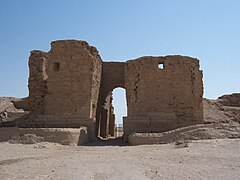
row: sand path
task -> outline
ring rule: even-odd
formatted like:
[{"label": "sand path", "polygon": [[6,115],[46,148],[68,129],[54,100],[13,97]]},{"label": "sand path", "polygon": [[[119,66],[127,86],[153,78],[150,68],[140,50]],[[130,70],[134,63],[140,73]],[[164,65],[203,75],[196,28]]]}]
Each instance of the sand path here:
[{"label": "sand path", "polygon": [[185,148],[176,148],[174,144],[135,146],[94,146],[74,147],[58,145],[59,144],[44,143],[29,145],[0,143],[0,180],[11,179],[112,179],[134,179],[138,180],[143,179],[222,179],[240,179],[240,139],[223,139],[221,140],[202,140],[189,143],[189,147]]}]

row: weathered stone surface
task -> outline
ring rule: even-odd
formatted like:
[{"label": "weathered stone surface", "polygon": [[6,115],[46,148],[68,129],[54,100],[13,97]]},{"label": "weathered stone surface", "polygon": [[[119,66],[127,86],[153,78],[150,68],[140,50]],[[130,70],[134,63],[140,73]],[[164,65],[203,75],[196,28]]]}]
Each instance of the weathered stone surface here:
[{"label": "weathered stone surface", "polygon": [[131,145],[137,145],[156,144],[161,144],[185,141],[186,142],[190,140],[194,140],[213,139],[236,138],[240,138],[240,129],[239,125],[223,124],[197,124],[199,125],[194,125],[180,128],[165,132],[159,133],[133,133],[129,136],[128,140],[128,144]]},{"label": "weathered stone surface", "polygon": [[39,51],[32,51],[29,60],[30,75],[29,78],[29,104],[33,113],[38,115],[31,124],[40,127],[77,127],[84,125],[88,127],[90,132],[94,137],[96,109],[100,85],[102,65],[102,61],[95,47],[89,46],[87,42],[83,41],[67,40],[69,41],[56,41],[51,43],[51,49],[48,53]]},{"label": "weathered stone surface", "polygon": [[43,128],[26,128],[10,127],[6,128],[0,128],[0,142],[8,141],[12,143],[32,144],[45,141],[43,142],[51,142],[58,143],[64,145],[69,145],[74,146],[79,145],[83,145],[88,143],[88,138],[87,129],[86,127],[74,128]]},{"label": "weathered stone surface", "polygon": [[29,111],[30,110],[29,105],[28,98],[21,98],[23,99],[18,99],[11,102],[14,104],[15,108],[19,109],[23,109],[25,111]]},{"label": "weathered stone surface", "polygon": [[87,127],[82,127],[84,126],[80,127],[80,131],[77,145],[80,146],[80,145],[84,145],[88,143],[89,143],[89,138],[87,130]]},{"label": "weathered stone surface", "polygon": [[[25,115],[29,113],[25,111],[23,111],[23,107],[27,107],[28,109],[29,105],[21,102],[27,102],[23,99],[16,98],[10,97],[0,97],[0,127],[5,127],[14,126],[15,123],[12,121],[14,121],[19,118],[20,118]],[[20,108],[15,105],[19,105],[21,104],[21,108],[19,109]],[[16,101],[16,104],[15,103]]]},{"label": "weathered stone surface", "polygon": [[[180,127],[200,123],[203,121],[202,97],[203,93],[202,75],[202,71],[199,70],[199,61],[190,57],[180,56],[168,56],[164,57],[144,57],[133,60],[127,61],[125,67],[125,84],[127,95],[128,113],[128,117],[124,119],[124,132],[126,136],[133,132],[160,132],[174,129]],[[159,63],[163,65],[163,69],[158,68]]]},{"label": "weathered stone surface", "polygon": [[126,89],[128,112],[128,116],[124,118],[124,134],[126,138],[132,133],[161,132],[181,127],[203,122],[202,94],[203,95],[202,73],[199,69],[199,63],[198,59],[184,56],[149,57],[143,57],[125,62],[103,62],[100,57],[96,48],[88,45],[86,41],[66,40],[61,41],[55,41],[51,43],[51,50],[48,52],[36,51],[32,51],[29,61],[30,74],[29,79],[29,96],[28,100],[30,109],[37,117],[31,122],[31,126],[44,127],[75,127],[86,126],[91,139],[98,136],[106,137],[114,135],[114,124],[115,118],[112,103],[112,92],[114,88],[121,87]]},{"label": "weathered stone surface", "polygon": [[45,99],[45,97],[47,93],[47,76],[46,72],[47,60],[47,53],[40,51],[36,51],[36,50],[31,52],[31,54],[29,58],[29,84],[28,86],[29,90],[29,94],[28,101],[30,109],[33,112],[41,114],[44,113]]}]

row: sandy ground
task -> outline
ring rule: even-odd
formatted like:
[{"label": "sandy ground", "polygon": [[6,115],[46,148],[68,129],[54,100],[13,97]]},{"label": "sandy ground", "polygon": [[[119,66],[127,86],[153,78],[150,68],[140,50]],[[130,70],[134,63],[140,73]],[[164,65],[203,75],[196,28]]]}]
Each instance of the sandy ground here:
[{"label": "sandy ground", "polygon": [[42,143],[29,145],[0,143],[0,180],[11,179],[101,179],[138,179],[207,179],[233,179],[240,180],[240,139],[219,139],[217,140],[206,140],[192,141],[187,148],[176,148],[175,144],[135,146],[103,146],[99,145],[91,146],[73,147],[50,143]]},{"label": "sandy ground", "polygon": [[[0,143],[0,180],[11,179],[94,179],[98,180],[107,179],[125,179],[135,179],[139,180],[146,179],[207,179],[240,180],[240,139],[223,139],[191,141],[186,148],[181,148],[177,147],[173,144],[155,145],[127,146],[119,139],[111,139],[106,141],[98,141],[87,146],[81,146],[77,147],[71,146],[65,146],[58,144],[43,142],[36,144],[20,144]],[[203,102],[204,110],[204,119],[207,124],[195,126],[199,128],[185,127],[189,131],[175,130],[168,136],[166,143],[176,141],[177,137],[181,139],[235,138],[239,137],[240,111],[239,103],[237,107],[231,105],[240,101],[234,95],[228,95],[225,99],[215,100],[208,100],[206,98]],[[13,106],[12,98],[0,97],[0,123],[13,121],[21,112]],[[36,136],[27,136],[27,143],[30,139],[35,143],[39,142]],[[14,143],[18,143],[23,141],[9,141]],[[224,104],[228,103],[227,107]]]}]

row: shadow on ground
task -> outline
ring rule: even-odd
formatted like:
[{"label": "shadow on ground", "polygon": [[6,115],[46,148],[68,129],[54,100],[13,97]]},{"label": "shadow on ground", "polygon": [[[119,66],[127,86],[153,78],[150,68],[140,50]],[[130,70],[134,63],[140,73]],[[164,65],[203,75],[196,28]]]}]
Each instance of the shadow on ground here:
[{"label": "shadow on ground", "polygon": [[124,142],[122,137],[120,137],[116,138],[102,139],[98,139],[97,141],[86,144],[85,146],[127,146],[127,143]]}]

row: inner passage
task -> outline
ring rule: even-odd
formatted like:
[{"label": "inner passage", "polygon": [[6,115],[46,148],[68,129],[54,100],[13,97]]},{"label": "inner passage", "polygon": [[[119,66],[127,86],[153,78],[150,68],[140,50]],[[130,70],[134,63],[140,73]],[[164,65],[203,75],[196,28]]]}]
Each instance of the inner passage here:
[{"label": "inner passage", "polygon": [[127,110],[126,97],[126,93],[125,89],[121,88],[115,88],[113,91],[113,104],[115,116],[115,129],[116,137],[119,137],[123,135],[123,117],[126,116],[127,116]]}]

